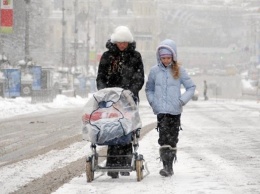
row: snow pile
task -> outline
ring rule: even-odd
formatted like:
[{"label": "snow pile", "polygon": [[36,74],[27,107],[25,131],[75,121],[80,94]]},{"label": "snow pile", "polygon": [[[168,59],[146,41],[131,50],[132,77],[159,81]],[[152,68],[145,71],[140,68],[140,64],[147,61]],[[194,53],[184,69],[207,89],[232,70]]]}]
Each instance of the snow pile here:
[{"label": "snow pile", "polygon": [[63,108],[82,107],[86,103],[88,99],[77,96],[76,98],[72,97],[68,97],[64,95],[57,95],[57,96],[52,103],[47,103],[31,104],[31,99],[30,97],[26,98],[21,97],[13,98],[4,98],[0,97],[0,104],[1,110],[0,115],[0,119],[9,118],[13,116],[21,115],[29,113],[42,111],[54,108],[56,109]]}]

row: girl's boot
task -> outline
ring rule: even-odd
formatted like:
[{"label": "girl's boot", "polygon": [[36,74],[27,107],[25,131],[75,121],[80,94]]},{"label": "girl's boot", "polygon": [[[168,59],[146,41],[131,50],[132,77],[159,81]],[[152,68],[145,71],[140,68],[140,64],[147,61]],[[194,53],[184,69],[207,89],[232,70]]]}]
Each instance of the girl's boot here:
[{"label": "girl's boot", "polygon": [[161,169],[159,173],[160,173],[161,176],[166,176],[164,177],[172,176],[174,174],[173,169],[173,161],[176,161],[176,153],[177,149],[170,146],[163,146],[161,147],[160,148],[160,156],[163,163],[163,169]]}]

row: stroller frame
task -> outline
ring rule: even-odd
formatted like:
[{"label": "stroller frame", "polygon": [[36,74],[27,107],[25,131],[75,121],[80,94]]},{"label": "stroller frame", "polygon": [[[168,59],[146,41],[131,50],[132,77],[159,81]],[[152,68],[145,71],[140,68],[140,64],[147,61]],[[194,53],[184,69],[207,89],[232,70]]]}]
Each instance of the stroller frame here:
[{"label": "stroller frame", "polygon": [[[133,149],[133,153],[130,155],[115,155],[111,156],[105,155],[100,155],[98,154],[96,149],[97,145],[93,143],[91,143],[92,154],[86,158],[86,174],[87,182],[92,182],[94,179],[94,173],[97,172],[107,172],[111,171],[116,172],[129,172],[136,171],[137,180],[138,182],[142,180],[143,179],[144,161],[143,155],[138,153],[137,151],[139,146],[138,140],[140,136],[140,129],[138,129],[132,132],[133,139],[132,141]],[[107,167],[103,167],[98,164],[98,159],[101,157],[132,157],[131,162],[131,166],[127,166]]]}]

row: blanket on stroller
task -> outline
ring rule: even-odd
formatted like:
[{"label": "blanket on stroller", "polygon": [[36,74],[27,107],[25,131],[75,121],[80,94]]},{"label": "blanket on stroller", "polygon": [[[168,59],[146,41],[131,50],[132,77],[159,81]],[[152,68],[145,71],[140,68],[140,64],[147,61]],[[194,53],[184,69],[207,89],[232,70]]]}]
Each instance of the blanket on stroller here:
[{"label": "blanket on stroller", "polygon": [[[117,144],[119,138],[123,138],[120,140],[127,141],[123,143],[130,143],[131,139],[131,134],[134,130],[141,129],[142,125],[137,105],[133,99],[133,95],[131,91],[120,88],[115,87],[113,88],[107,88],[100,90],[93,94],[93,95],[86,104],[84,108],[84,112],[82,117],[83,125],[82,129],[83,135],[83,139],[101,145],[106,145]],[[113,143],[114,139],[117,143]]]}]

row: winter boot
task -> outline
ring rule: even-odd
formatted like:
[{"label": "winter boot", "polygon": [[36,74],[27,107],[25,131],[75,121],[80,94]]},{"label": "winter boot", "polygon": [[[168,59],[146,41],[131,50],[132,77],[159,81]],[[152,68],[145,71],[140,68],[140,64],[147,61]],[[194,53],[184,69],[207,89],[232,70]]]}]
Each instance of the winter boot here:
[{"label": "winter boot", "polygon": [[169,176],[168,167],[167,163],[164,161],[163,162],[163,169],[160,170],[159,173],[161,176],[165,176],[165,177]]},{"label": "winter boot", "polygon": [[130,172],[120,172],[120,175],[123,176],[130,176]]},{"label": "winter boot", "polygon": [[159,173],[160,173],[161,176],[166,176],[164,177],[172,176],[174,174],[173,169],[173,161],[176,161],[176,153],[177,149],[170,146],[161,146],[160,151],[160,156],[163,163],[163,169],[161,169]]},{"label": "winter boot", "polygon": [[175,163],[177,159],[177,154],[176,156],[177,152],[177,148],[176,147],[174,148],[171,147],[170,151],[169,152],[169,158],[168,165],[168,169],[170,173],[170,175],[173,175],[174,174],[173,169],[173,163]]},{"label": "winter boot", "polygon": [[108,174],[107,175],[114,179],[119,178],[118,172],[114,172],[110,171],[106,173]]}]

